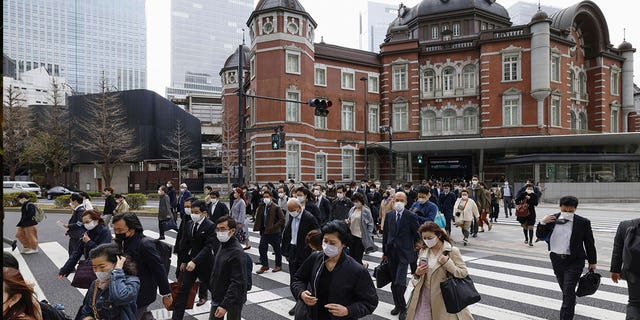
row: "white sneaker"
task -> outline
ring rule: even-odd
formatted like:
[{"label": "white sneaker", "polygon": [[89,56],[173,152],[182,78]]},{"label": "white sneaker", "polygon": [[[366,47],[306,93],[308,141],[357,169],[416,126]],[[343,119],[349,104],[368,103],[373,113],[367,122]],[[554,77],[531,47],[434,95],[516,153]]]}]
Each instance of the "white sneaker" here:
[{"label": "white sneaker", "polygon": [[28,249],[24,250],[23,254],[34,254],[39,252],[38,248],[34,249]]}]

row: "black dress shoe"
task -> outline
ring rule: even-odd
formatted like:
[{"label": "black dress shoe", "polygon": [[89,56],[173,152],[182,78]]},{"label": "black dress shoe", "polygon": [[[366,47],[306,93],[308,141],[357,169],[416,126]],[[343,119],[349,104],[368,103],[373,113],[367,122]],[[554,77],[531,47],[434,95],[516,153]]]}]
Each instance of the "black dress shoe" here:
[{"label": "black dress shoe", "polygon": [[290,310],[289,310],[288,314],[291,316],[294,316],[295,314],[295,306]]},{"label": "black dress shoe", "polygon": [[405,309],[404,311],[400,312],[399,316],[399,320],[405,320],[407,316],[407,313]]},{"label": "black dress shoe", "polygon": [[400,309],[396,307],[393,307],[395,308],[391,310],[390,314],[392,315],[396,315],[400,314]]}]

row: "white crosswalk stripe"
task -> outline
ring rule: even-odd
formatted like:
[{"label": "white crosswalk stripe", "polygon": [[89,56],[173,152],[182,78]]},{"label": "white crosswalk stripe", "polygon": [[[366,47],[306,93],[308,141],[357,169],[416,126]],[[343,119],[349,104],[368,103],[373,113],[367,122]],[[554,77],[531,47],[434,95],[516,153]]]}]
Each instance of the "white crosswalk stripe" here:
[{"label": "white crosswalk stripe", "polygon": [[[510,260],[505,256],[497,256],[491,253],[463,251],[463,258],[467,263],[469,272],[483,298],[480,302],[470,307],[470,311],[477,317],[483,319],[534,320],[557,318],[562,300],[562,296],[549,263],[544,264],[538,260],[531,260],[531,263],[522,263],[526,257]],[[254,264],[252,273],[253,287],[248,294],[245,309],[253,312],[243,312],[244,319],[252,320],[265,319],[292,319],[287,312],[295,305],[289,289],[290,276],[287,271],[288,263],[283,259],[284,271],[275,273],[268,271],[259,275],[255,273],[261,266]],[[590,318],[615,320],[625,318],[624,312],[627,299],[626,282],[622,281],[616,285],[603,273],[601,289],[593,295],[585,298],[578,298],[576,309],[576,319]],[[40,250],[59,269],[67,259],[67,251],[64,244],[56,242],[40,243]],[[395,319],[389,312],[394,308],[389,285],[378,290],[380,301],[373,318]],[[21,265],[21,270],[26,280],[35,283],[35,290],[39,298],[44,299],[47,294],[38,284],[39,277],[55,277],[57,270],[53,270],[45,275],[34,274],[20,254],[14,254]],[[245,251],[256,262],[259,258],[259,237],[256,233],[250,232],[251,249]],[[208,319],[210,305],[207,303],[186,312],[197,319]],[[377,251],[364,256],[364,260],[368,263],[371,272],[379,263],[383,253]],[[152,313],[156,319],[170,319],[171,313],[156,303]],[[175,269],[177,265],[177,256],[173,254],[171,264],[170,280],[175,281]],[[164,242],[175,245],[175,233],[166,233]],[[145,235],[151,238],[158,238],[159,234],[155,231],[145,230]],[[274,267],[271,249],[268,254],[270,267]],[[409,298],[411,292],[411,283],[404,297]],[[375,238],[376,245],[381,246],[380,239]],[[87,290],[77,289],[83,296]]]},{"label": "white crosswalk stripe", "polygon": [[[613,220],[609,219],[605,216],[601,218],[597,218],[591,217],[590,219],[593,232],[594,231],[615,233],[617,230],[620,221]],[[520,226],[520,223],[517,221],[515,215],[508,218],[504,218],[501,214],[496,223],[496,224],[501,225],[507,225]],[[542,217],[543,216],[537,216],[537,220],[536,225]]]}]

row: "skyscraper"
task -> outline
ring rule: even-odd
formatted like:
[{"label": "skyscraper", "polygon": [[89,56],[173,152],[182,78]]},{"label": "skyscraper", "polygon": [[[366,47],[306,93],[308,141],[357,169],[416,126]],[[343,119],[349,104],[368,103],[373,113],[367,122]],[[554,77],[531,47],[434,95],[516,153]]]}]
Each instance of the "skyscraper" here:
[{"label": "skyscraper", "polygon": [[386,36],[389,25],[397,16],[398,8],[398,4],[391,4],[372,1],[368,1],[367,29],[368,41],[368,50],[371,52],[379,52],[380,48],[379,47],[383,42]]},{"label": "skyscraper", "polygon": [[171,86],[166,89],[167,98],[183,98],[189,94],[221,94],[221,82],[219,73],[227,57],[242,43],[243,37],[242,28],[246,29],[246,22],[253,9],[253,0],[213,1],[171,0]]},{"label": "skyscraper", "polygon": [[16,62],[16,71],[18,79],[21,73],[44,66],[50,75],[64,77],[73,90],[79,93],[88,93],[95,92],[103,72],[110,84],[119,90],[146,88],[146,37],[145,0],[115,0],[103,1],[63,0],[4,0],[3,5],[3,52]]},{"label": "skyscraper", "polygon": [[[519,1],[507,8],[513,25],[521,25],[528,24],[535,13],[538,12],[538,5],[540,4],[526,1]],[[557,7],[552,6],[540,5],[540,9],[550,15],[559,10],[562,9]]]}]

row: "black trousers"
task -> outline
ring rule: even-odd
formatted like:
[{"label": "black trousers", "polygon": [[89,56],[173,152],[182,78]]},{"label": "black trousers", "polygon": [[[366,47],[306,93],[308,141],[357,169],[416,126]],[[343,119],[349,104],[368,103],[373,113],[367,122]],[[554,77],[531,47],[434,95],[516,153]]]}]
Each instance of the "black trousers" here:
[{"label": "black trousers", "polygon": [[560,312],[560,320],[570,320],[574,317],[576,301],[576,295],[575,290],[585,264],[584,259],[577,259],[570,256],[570,255],[563,259],[561,256],[554,253],[550,253],[550,256],[554,272],[563,295],[563,300]]},{"label": "black trousers", "polygon": [[407,286],[407,272],[408,264],[400,262],[396,252],[389,255],[388,260],[392,278],[391,289],[394,302],[394,306],[402,311],[406,310],[407,306],[404,296]]},{"label": "black trousers", "polygon": [[70,257],[77,249],[80,245],[82,240],[79,238],[70,238],[69,240],[68,251]]},{"label": "black trousers", "polygon": [[[227,320],[241,320],[242,305],[238,306],[229,307],[226,311],[226,316],[225,314]],[[224,316],[220,318],[215,317],[215,313],[217,308],[217,306],[212,306],[210,313],[209,319],[212,320],[221,320],[225,319],[225,317]]]},{"label": "black trousers", "polygon": [[268,267],[269,265],[267,253],[268,251],[268,246],[271,245],[274,250],[275,256],[275,267],[282,267],[281,240],[281,236],[279,232],[275,234],[261,234],[259,246],[260,261],[262,265]]},{"label": "black trousers", "polygon": [[[199,284],[208,287],[211,271],[211,266],[206,267],[204,266],[198,266],[192,271],[186,271],[182,272],[182,282],[179,289],[175,302],[172,320],[182,320],[184,316],[188,296],[197,278],[201,279]],[[211,293],[212,298],[214,293]]]},{"label": "black trousers", "polygon": [[359,264],[363,265],[362,259],[364,255],[364,251],[365,249],[362,242],[362,238],[356,237],[357,236],[352,236],[351,238],[351,242],[349,248],[349,253],[352,258],[356,260]]},{"label": "black trousers", "polygon": [[629,297],[629,300],[627,305],[626,320],[640,320],[640,272],[627,272],[625,276],[627,281]]}]

